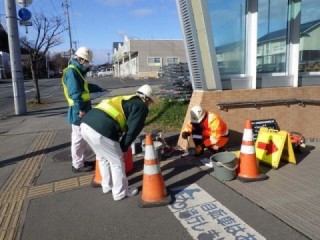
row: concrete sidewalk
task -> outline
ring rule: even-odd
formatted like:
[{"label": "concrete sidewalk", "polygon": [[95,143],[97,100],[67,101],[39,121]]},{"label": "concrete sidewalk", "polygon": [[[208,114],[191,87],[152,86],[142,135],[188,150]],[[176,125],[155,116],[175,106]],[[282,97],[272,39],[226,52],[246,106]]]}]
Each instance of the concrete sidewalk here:
[{"label": "concrete sidewalk", "polygon": [[[2,144],[0,151],[0,183],[1,187],[0,204],[0,239],[108,239],[117,236],[117,230],[112,231],[108,228],[109,237],[104,236],[100,224],[107,226],[112,223],[123,224],[127,226],[121,236],[125,239],[192,239],[183,228],[173,221],[166,231],[160,235],[158,227],[166,221],[171,221],[163,213],[161,208],[150,211],[141,212],[134,208],[137,199],[129,199],[121,202],[121,206],[112,200],[110,195],[107,202],[101,191],[90,187],[93,173],[74,174],[71,170],[70,143],[71,128],[66,123],[66,105],[62,95],[52,99],[46,99],[43,107],[29,109],[27,114],[23,116],[9,116],[1,119],[0,128],[0,140]],[[179,165],[185,171],[180,171],[170,179],[166,180],[166,184],[173,184],[187,178],[198,176],[194,181],[205,179],[207,183],[220,184],[223,191],[236,192],[243,196],[248,203],[256,206],[255,211],[262,211],[279,219],[275,223],[274,230],[281,226],[282,231],[294,234],[299,239],[319,239],[320,229],[320,176],[318,172],[320,168],[320,146],[318,142],[308,142],[307,147],[303,154],[297,155],[299,165],[284,164],[277,171],[266,167],[262,169],[270,178],[266,181],[261,182],[243,183],[237,180],[220,183],[216,180],[214,171],[204,166],[198,161],[182,159],[175,157],[163,161],[162,166],[173,164]],[[141,174],[143,166],[143,156],[137,155],[135,159],[135,171],[129,176],[130,184],[136,186],[141,186]],[[134,233],[138,222],[143,229],[146,225],[151,228],[148,232],[143,231],[144,237]],[[118,208],[131,210],[119,217],[114,211]],[[107,220],[105,213],[101,210],[106,203],[110,204]],[[87,159],[94,161],[95,157],[89,148],[87,154]],[[277,233],[265,233],[272,239],[277,239]],[[107,96],[118,95],[115,90]],[[98,103],[101,97],[92,102]],[[136,219],[137,223],[133,223],[131,219]],[[250,220],[254,226],[256,220]],[[88,230],[83,229],[84,222]],[[43,229],[38,232],[34,229]]]}]

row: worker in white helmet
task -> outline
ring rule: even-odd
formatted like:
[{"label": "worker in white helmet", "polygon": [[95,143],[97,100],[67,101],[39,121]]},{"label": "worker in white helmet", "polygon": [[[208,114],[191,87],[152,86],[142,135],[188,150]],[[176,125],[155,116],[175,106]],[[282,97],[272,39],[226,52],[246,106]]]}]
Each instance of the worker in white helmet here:
[{"label": "worker in white helmet", "polygon": [[200,106],[193,106],[190,112],[190,121],[183,130],[181,134],[182,138],[187,139],[191,134],[195,147],[195,156],[199,156],[203,153],[205,148],[209,149],[211,152],[215,153],[222,150],[228,141],[229,132],[226,124],[219,115],[211,112],[206,111]]},{"label": "worker in white helmet", "polygon": [[87,72],[90,70],[90,63],[92,62],[93,54],[91,50],[86,47],[80,47],[75,53],[73,57],[70,61],[68,67],[64,69],[62,78],[61,78],[65,96],[68,104],[67,122],[72,125],[71,142],[72,170],[75,173],[88,172],[93,170],[94,162],[91,164],[85,160],[85,155],[86,143],[83,139],[80,130],[80,120],[91,108],[91,103],[90,92],[100,92],[104,90],[94,84],[88,83],[85,77]]},{"label": "worker in white helmet", "polygon": [[103,100],[83,117],[80,127],[83,136],[95,153],[99,166],[102,180],[101,183],[103,193],[107,193],[111,191],[114,199],[116,201],[138,194],[138,188],[128,188],[128,181],[125,173],[124,156],[130,146],[143,129],[145,121],[149,111],[150,104],[153,103],[152,96],[152,88],[148,85],[144,85],[137,89],[136,93],[132,95],[115,97]]}]

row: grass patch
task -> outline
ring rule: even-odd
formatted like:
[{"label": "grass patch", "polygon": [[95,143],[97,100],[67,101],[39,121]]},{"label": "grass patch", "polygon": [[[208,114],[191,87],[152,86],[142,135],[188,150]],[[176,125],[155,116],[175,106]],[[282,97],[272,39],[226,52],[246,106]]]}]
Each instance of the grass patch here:
[{"label": "grass patch", "polygon": [[156,98],[154,104],[150,106],[149,113],[146,122],[144,130],[150,132],[156,129],[160,129],[164,132],[180,132],[181,130],[189,103],[187,102],[181,102],[165,100],[165,99]]},{"label": "grass patch", "polygon": [[30,99],[32,100],[28,100],[26,103],[27,107],[31,109],[40,109],[49,105],[50,104],[43,101],[42,100],[40,104],[34,99]]}]

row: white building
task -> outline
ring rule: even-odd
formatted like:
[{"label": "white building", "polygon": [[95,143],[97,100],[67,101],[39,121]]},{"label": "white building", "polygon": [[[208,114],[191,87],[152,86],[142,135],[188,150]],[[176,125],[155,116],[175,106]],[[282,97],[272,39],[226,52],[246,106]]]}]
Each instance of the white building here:
[{"label": "white building", "polygon": [[114,49],[113,56],[113,60],[114,76],[129,76],[139,78],[158,77],[159,70],[165,65],[176,63],[183,63],[187,62],[186,57],[185,49],[183,40],[152,40],[134,39],[130,39],[125,36],[123,43],[118,43],[118,47]]}]

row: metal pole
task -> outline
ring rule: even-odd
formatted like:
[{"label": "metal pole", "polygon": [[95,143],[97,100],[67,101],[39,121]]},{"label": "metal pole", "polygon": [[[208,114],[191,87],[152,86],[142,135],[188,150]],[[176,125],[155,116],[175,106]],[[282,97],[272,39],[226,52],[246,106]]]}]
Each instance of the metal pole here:
[{"label": "metal pole", "polygon": [[5,6],[7,22],[8,30],[8,37],[10,56],[11,69],[12,79],[12,83],[14,100],[15,112],[16,115],[20,115],[26,113],[26,100],[24,86],[24,81],[22,67],[21,57],[21,53],[18,29],[17,21],[15,0],[5,0]]}]

